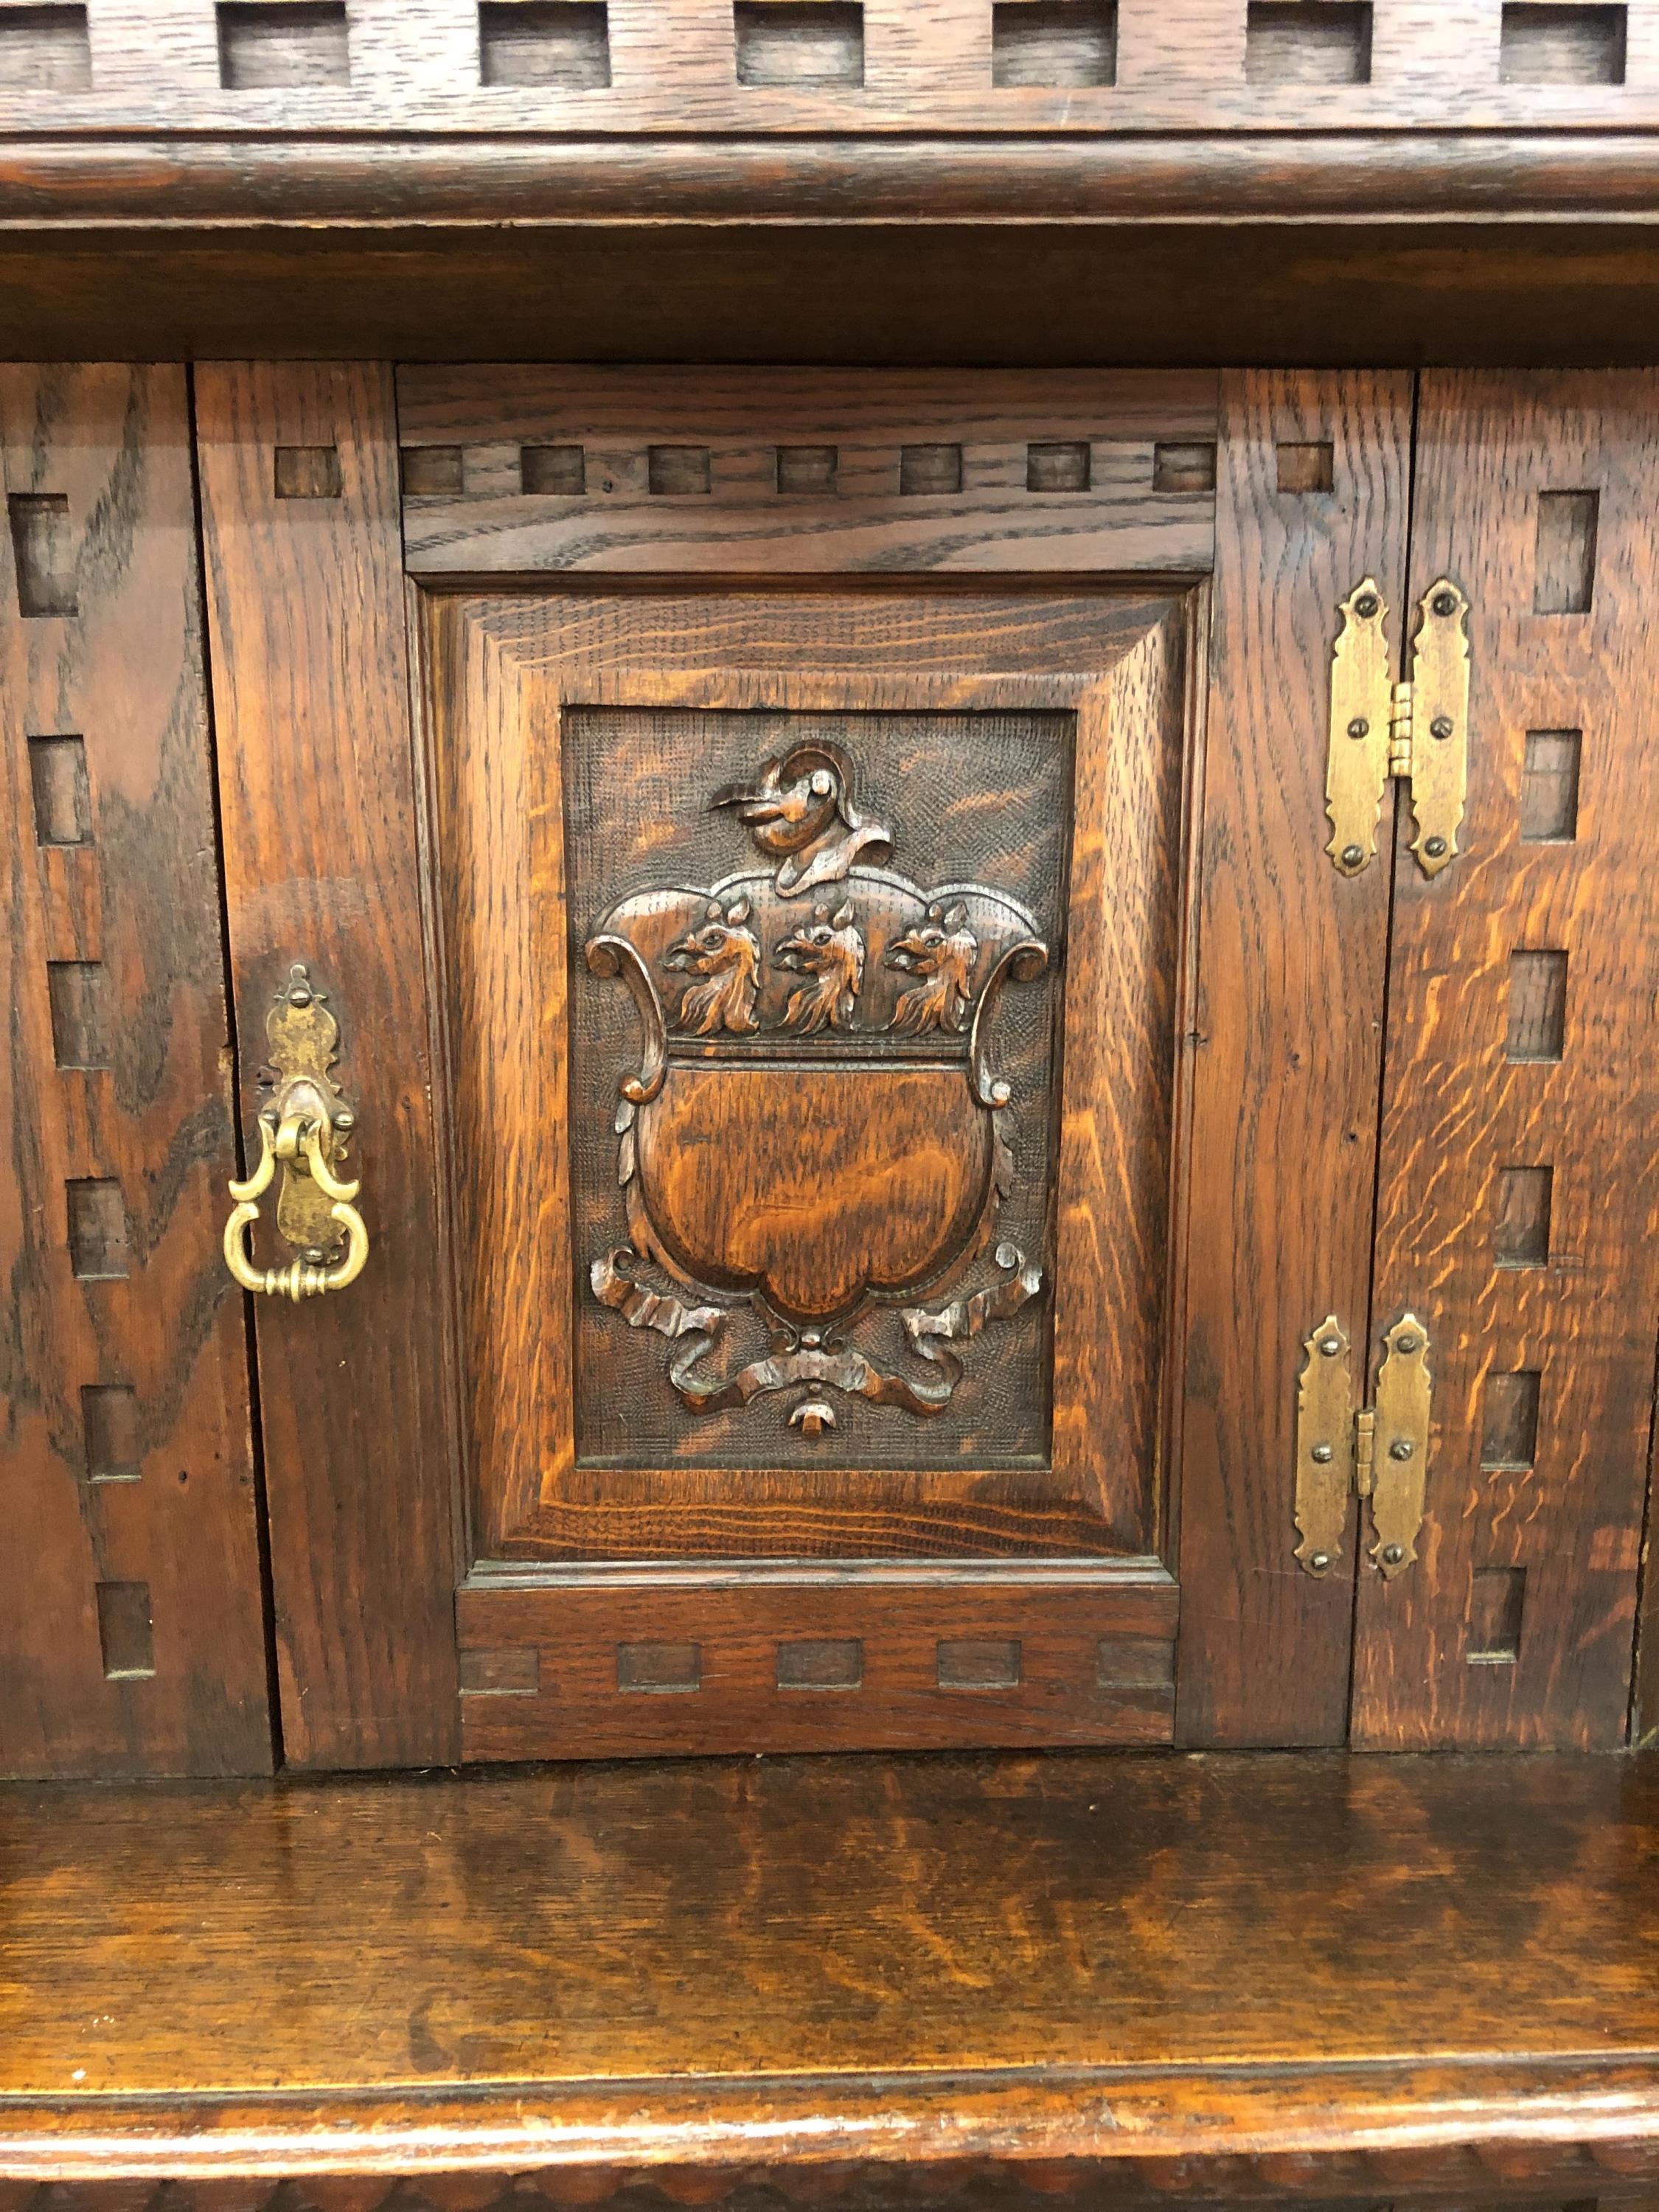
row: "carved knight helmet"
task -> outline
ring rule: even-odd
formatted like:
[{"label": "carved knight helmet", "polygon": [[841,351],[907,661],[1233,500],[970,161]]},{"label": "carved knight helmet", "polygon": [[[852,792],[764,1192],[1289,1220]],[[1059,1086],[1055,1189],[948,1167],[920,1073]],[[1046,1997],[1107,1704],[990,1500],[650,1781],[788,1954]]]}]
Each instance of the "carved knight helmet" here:
[{"label": "carved knight helmet", "polygon": [[817,739],[804,742],[766,763],[753,786],[729,786],[717,792],[709,804],[715,807],[735,806],[757,850],[777,865],[774,884],[781,896],[793,897],[821,884],[844,880],[857,857],[884,858],[892,848],[890,830],[859,813],[853,800],[854,772],[850,758],[838,744]]}]

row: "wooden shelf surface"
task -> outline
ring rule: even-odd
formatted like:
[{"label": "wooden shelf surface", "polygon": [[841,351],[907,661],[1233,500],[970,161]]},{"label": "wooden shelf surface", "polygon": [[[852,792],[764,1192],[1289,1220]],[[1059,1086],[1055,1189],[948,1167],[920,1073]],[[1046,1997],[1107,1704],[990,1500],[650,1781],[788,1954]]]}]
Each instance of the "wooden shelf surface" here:
[{"label": "wooden shelf surface", "polygon": [[1564,2188],[1562,2160],[1592,2160],[1613,2179],[1659,2171],[1659,1759],[1092,1754],[686,1762],[346,1778],[291,1784],[15,1787],[0,1796],[0,2172],[21,2184],[50,2178],[767,2166],[830,2162],[1127,2161],[1166,2180],[1207,2160],[1265,2160],[1264,2174],[1367,2159],[1366,2187],[1479,2153],[1506,2183]]}]

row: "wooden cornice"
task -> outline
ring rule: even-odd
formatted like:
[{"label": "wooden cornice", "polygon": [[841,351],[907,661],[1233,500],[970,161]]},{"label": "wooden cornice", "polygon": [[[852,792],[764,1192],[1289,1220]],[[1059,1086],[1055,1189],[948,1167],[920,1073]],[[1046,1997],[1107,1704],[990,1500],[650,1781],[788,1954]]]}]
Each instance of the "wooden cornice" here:
[{"label": "wooden cornice", "polygon": [[161,234],[202,225],[234,232],[287,223],[374,230],[389,226],[770,225],[1240,223],[1513,227],[1546,218],[1650,228],[1659,204],[1659,131],[1307,133],[1238,131],[1066,135],[699,137],[684,135],[371,137],[144,134],[0,138],[0,230],[141,228]]}]

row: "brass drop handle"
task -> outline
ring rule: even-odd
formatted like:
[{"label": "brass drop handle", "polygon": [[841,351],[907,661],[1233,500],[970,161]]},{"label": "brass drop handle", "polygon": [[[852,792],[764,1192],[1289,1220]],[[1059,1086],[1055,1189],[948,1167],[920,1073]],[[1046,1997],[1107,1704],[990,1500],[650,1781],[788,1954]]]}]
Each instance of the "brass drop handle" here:
[{"label": "brass drop handle", "polygon": [[[234,1279],[249,1292],[300,1299],[346,1289],[361,1273],[368,1253],[368,1231],[354,1203],[362,1185],[337,1173],[356,1121],[331,1072],[338,1046],[339,1029],[303,964],[294,964],[265,1024],[276,1094],[259,1113],[260,1158],[251,1176],[228,1186],[235,1204],[223,1234],[224,1257]],[[260,1201],[279,1177],[275,1226],[298,1254],[286,1267],[262,1269],[252,1260],[247,1238],[260,1218]]]},{"label": "brass drop handle", "polygon": [[[225,1227],[223,1247],[227,1264],[235,1281],[250,1292],[300,1299],[347,1288],[361,1273],[368,1254],[368,1228],[352,1202],[362,1188],[358,1179],[345,1183],[334,1177],[324,1153],[322,1127],[317,1120],[293,1113],[273,1127],[274,1115],[260,1115],[261,1158],[252,1176],[244,1182],[231,1180],[228,1191],[236,1203]],[[269,1188],[281,1161],[302,1162],[322,1194],[330,1200],[327,1217],[339,1224],[346,1237],[345,1255],[332,1267],[298,1256],[287,1267],[260,1270],[252,1262],[245,1239],[261,1213],[258,1200]]]}]

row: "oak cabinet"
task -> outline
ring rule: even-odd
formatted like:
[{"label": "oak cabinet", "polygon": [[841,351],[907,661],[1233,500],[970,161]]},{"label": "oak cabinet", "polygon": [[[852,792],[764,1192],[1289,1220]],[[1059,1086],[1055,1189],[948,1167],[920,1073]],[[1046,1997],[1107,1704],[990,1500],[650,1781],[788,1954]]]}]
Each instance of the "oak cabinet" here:
[{"label": "oak cabinet", "polygon": [[777,371],[211,364],[0,371],[9,532],[0,546],[12,963],[8,1491],[21,1505],[0,1743],[12,1772],[231,1772],[321,1768],[687,1751],[1120,1744],[1614,1748],[1631,1735],[1658,1291],[1651,1144],[1653,662],[1648,522],[1659,488],[1650,372]]}]

